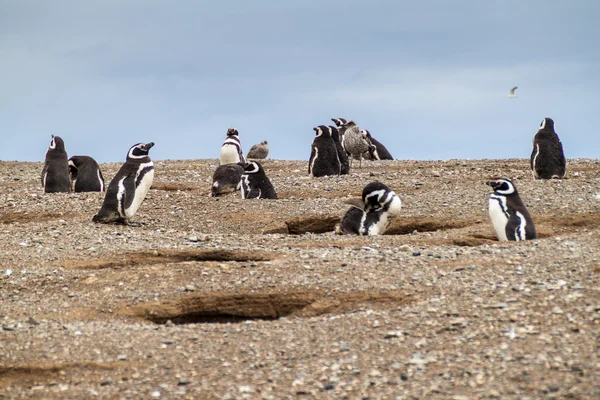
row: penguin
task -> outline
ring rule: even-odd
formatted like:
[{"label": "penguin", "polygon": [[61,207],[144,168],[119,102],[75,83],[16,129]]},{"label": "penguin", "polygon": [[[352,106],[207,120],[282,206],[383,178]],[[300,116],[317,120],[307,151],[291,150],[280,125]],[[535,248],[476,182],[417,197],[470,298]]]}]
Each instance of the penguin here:
[{"label": "penguin", "polygon": [[108,223],[116,223],[129,224],[129,219],[133,217],[141,205],[152,184],[154,176],[154,164],[148,154],[154,143],[139,143],[134,145],[129,149],[126,160],[108,186],[103,204],[100,210],[93,218],[93,222]]},{"label": "penguin", "polygon": [[345,118],[332,118],[331,120],[334,122],[338,130],[338,134],[339,140],[343,147],[343,137],[346,130],[345,126],[344,128],[344,123],[345,125],[347,121]]},{"label": "penguin", "polygon": [[339,162],[340,160],[340,174],[342,175],[349,174],[350,167],[349,162],[348,156],[341,143],[339,139],[339,133],[337,127],[333,126],[329,126],[330,134],[336,146]]},{"label": "penguin", "polygon": [[338,126],[338,128],[343,125],[347,122],[347,120],[343,118],[333,118],[331,119],[335,124],[337,128]]},{"label": "penguin", "polygon": [[365,236],[381,235],[385,232],[394,218],[399,215],[402,204],[400,197],[386,185],[380,181],[375,181],[368,184],[364,187],[361,198],[347,200],[346,203],[352,206],[345,214],[340,224],[336,226],[335,232],[338,234],[353,234]]},{"label": "penguin", "polygon": [[374,160],[392,160],[394,159],[385,146],[374,138],[373,138],[368,130],[363,130],[366,136],[374,147],[371,153]]},{"label": "penguin", "polygon": [[550,118],[545,118],[542,122],[538,131],[534,137],[533,142],[533,149],[530,160],[530,165],[535,179],[562,179],[566,172],[566,162],[561,141],[555,131],[554,126],[554,121]]},{"label": "penguin", "polygon": [[70,175],[74,192],[104,192],[105,188],[104,179],[98,164],[92,157],[86,156],[73,156],[68,161]]},{"label": "penguin", "polygon": [[60,137],[52,135],[51,142],[45,156],[45,161],[41,176],[41,182],[45,193],[70,192],[71,188],[69,173],[68,157],[65,148],[64,141]]},{"label": "penguin", "polygon": [[256,159],[265,159],[268,155],[269,151],[268,142],[265,140],[260,143],[261,144],[256,144],[252,146],[248,153],[246,158],[251,159],[249,158]]},{"label": "penguin", "polygon": [[516,188],[510,180],[505,178],[499,178],[485,183],[492,187],[493,191],[490,195],[489,200],[489,214],[499,241],[516,241],[536,239],[537,235],[533,221],[529,213],[520,197]]},{"label": "penguin", "polygon": [[240,140],[238,130],[235,128],[228,128],[226,139],[221,147],[220,156],[220,165],[230,164],[235,163],[245,163],[245,159],[243,154]]},{"label": "penguin", "polygon": [[347,153],[354,159],[359,160],[359,169],[361,166],[363,158],[370,158],[374,150],[374,147],[363,130],[362,132],[359,127],[353,120],[346,122],[342,127],[345,131],[343,138],[343,146]]},{"label": "penguin", "polygon": [[241,193],[243,199],[277,199],[276,192],[268,177],[267,177],[261,164],[256,161],[251,161],[245,164],[241,180]]},{"label": "penguin", "polygon": [[308,173],[315,177],[319,177],[331,175],[340,175],[340,160],[339,160],[337,148],[329,132],[329,127],[327,126],[321,125],[312,129],[317,133],[312,143],[310,156],[308,166]]},{"label": "penguin", "polygon": [[233,192],[240,189],[241,179],[244,169],[243,164],[239,163],[237,164],[230,164],[220,165],[215,171],[213,175],[213,183],[211,189],[211,196],[218,196]]}]

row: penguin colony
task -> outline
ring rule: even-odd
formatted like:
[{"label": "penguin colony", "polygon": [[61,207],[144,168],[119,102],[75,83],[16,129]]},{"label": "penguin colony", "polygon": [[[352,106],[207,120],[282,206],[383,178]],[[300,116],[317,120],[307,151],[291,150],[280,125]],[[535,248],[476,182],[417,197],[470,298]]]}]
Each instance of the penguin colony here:
[{"label": "penguin colony", "polygon": [[[348,174],[350,170],[349,159],[362,160],[389,160],[394,159],[384,145],[373,138],[368,130],[361,130],[354,121],[341,118],[331,118],[336,126],[319,125],[313,129],[315,133],[308,165],[308,173],[314,178]],[[93,222],[130,224],[130,220],[138,211],[152,184],[154,176],[154,164],[148,154],[154,143],[137,143],[129,149],[125,162],[110,182],[101,208],[93,218]],[[220,153],[220,164],[214,172],[211,196],[219,196],[240,190],[242,199],[277,199],[277,194],[261,163],[254,161],[247,162],[243,154],[238,129],[229,128]],[[74,156],[68,159],[63,139],[53,135],[46,155],[41,180],[45,193],[66,192],[104,192],[104,179],[98,163],[90,156]],[[335,229],[337,234],[374,235],[384,234],[393,219],[399,216],[402,204],[399,196],[384,183],[376,181],[368,184],[363,189],[361,198],[349,199],[345,203],[351,205]],[[493,190],[489,197],[488,208],[491,221],[499,241],[518,241],[536,239],[537,235],[534,223],[513,182],[506,178],[498,178],[486,182]],[[566,161],[560,140],[554,129],[554,121],[550,118],[545,118],[534,138],[530,164],[535,179],[546,179],[563,178],[566,171]],[[269,151],[267,141],[263,141],[248,152],[248,159],[265,159]]]}]

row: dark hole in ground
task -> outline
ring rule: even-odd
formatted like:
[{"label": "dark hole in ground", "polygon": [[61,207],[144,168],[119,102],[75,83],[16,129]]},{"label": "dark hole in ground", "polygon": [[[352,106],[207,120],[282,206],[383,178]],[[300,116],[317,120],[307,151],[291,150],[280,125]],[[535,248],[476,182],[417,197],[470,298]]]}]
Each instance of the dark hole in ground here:
[{"label": "dark hole in ground", "polygon": [[124,309],[121,314],[135,317],[139,317],[152,322],[161,324],[170,321],[177,324],[238,322],[257,319],[266,320],[274,320],[285,316],[310,317],[326,314],[343,312],[357,309],[364,306],[394,307],[414,301],[413,297],[402,291],[374,291],[343,293],[328,295],[322,291],[314,290],[297,290],[280,292],[225,292],[207,293],[179,298],[162,302],[140,304]]},{"label": "dark hole in ground", "polygon": [[415,231],[420,232],[431,232],[441,230],[458,229],[477,224],[482,222],[482,218],[461,219],[421,217],[411,217],[405,218],[399,217],[393,221],[388,229],[385,233],[387,235],[400,235],[409,234]]},{"label": "dark hole in ground", "polygon": [[23,213],[4,213],[0,214],[0,223],[7,224],[14,223],[43,222],[60,219],[65,219],[73,217],[77,215],[73,213],[57,213],[35,212],[27,212]]},{"label": "dark hole in ground", "polygon": [[207,189],[204,187],[182,183],[177,183],[169,182],[171,183],[163,182],[156,182],[152,184],[151,189],[157,190],[168,191],[186,191],[203,190]]},{"label": "dark hole in ground", "polygon": [[92,269],[115,268],[129,267],[139,265],[147,265],[162,264],[195,261],[201,262],[208,261],[225,262],[234,261],[244,262],[251,261],[269,261],[277,257],[276,253],[272,253],[261,251],[237,250],[158,250],[154,251],[149,251],[131,252],[105,259],[68,260],[60,262],[60,266],[64,268],[79,269]]}]

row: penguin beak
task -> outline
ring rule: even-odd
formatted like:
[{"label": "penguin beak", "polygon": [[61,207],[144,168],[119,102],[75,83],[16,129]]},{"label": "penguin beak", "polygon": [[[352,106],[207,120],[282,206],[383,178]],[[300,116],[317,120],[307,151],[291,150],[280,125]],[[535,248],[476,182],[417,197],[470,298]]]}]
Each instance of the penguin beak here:
[{"label": "penguin beak", "polygon": [[150,142],[146,144],[145,143],[146,150],[148,150],[154,146],[154,142]]},{"label": "penguin beak", "polygon": [[498,183],[495,181],[488,181],[487,180],[486,185],[492,186],[490,187],[495,188],[498,186]]}]

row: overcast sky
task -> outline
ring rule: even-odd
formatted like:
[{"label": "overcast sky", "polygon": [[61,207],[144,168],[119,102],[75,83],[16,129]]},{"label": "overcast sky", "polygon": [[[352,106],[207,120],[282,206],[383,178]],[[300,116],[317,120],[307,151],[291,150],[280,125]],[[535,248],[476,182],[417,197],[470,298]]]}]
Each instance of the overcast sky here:
[{"label": "overcast sky", "polygon": [[[241,0],[235,1],[165,0],[0,0],[0,160],[42,161],[52,133],[63,138],[69,155],[90,155],[100,161],[123,161],[131,144],[154,141],[153,159],[217,158],[228,127],[237,127],[245,153],[255,143],[268,139],[272,158],[308,160],[315,125],[330,124],[332,116],[352,119],[386,145],[396,159],[505,158],[530,156],[531,140],[544,117],[553,117],[567,157],[599,157],[600,133],[596,120],[600,109],[600,3],[596,0],[549,1],[545,0],[429,0],[417,1],[385,0]],[[517,99],[506,98],[511,87],[518,85]]]}]

